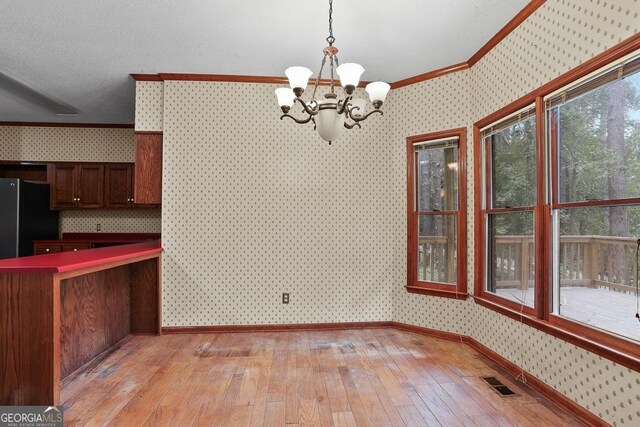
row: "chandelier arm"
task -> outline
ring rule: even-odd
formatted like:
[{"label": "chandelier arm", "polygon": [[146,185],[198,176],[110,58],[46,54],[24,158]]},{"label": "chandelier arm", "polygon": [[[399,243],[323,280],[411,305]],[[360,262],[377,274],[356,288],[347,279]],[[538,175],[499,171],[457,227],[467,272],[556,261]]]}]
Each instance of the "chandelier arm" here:
[{"label": "chandelier arm", "polygon": [[352,100],[353,97],[350,95],[346,97],[344,101],[341,102],[341,105],[339,102],[337,113],[338,115],[346,113],[344,112],[349,110],[347,107],[348,103]]},{"label": "chandelier arm", "polygon": [[303,108],[305,112],[311,116],[314,116],[318,114],[319,110],[319,106],[318,105],[316,109],[312,109],[299,97],[297,97],[293,100],[299,102]]},{"label": "chandelier arm", "polygon": [[358,128],[362,128],[361,127],[360,123],[356,122],[350,124],[346,122],[344,123],[344,127],[350,130],[357,126]]},{"label": "chandelier arm", "polygon": [[[295,121],[296,123],[301,124],[305,124],[312,120],[313,116],[309,116],[309,117],[303,120],[298,119],[294,117],[289,114],[284,114],[279,118],[282,120],[286,117],[287,117]],[[315,119],[314,122],[315,124]]]},{"label": "chandelier arm", "polygon": [[349,116],[352,118],[357,124],[357,122],[361,122],[365,120],[370,116],[373,114],[378,113],[382,115],[383,115],[383,111],[379,110],[373,110],[364,116],[360,118],[355,117],[352,115]]}]

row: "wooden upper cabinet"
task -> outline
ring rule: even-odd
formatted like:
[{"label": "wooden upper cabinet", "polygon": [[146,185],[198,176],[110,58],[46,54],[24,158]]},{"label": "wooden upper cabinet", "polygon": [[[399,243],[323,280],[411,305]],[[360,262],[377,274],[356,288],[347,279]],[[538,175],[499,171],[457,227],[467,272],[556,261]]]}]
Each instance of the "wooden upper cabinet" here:
[{"label": "wooden upper cabinet", "polygon": [[78,174],[77,183],[78,207],[87,208],[96,208],[103,207],[104,203],[103,202],[104,194],[103,190],[104,182],[104,165],[100,164],[79,164],[76,169]]},{"label": "wooden upper cabinet", "polygon": [[[147,144],[145,148],[160,149],[159,153],[154,154],[152,159],[147,159],[149,154],[145,150],[142,156],[143,162],[147,167],[142,170],[148,170],[150,165],[154,165],[158,170],[149,171],[140,178],[145,185],[141,185],[143,198],[140,204],[134,197],[134,171],[135,167],[133,163],[105,163],[89,162],[79,163],[69,162],[47,163],[47,181],[50,185],[50,205],[52,209],[156,209],[160,203],[161,167],[161,134],[158,143]],[[149,179],[154,180],[155,184],[151,186]]]},{"label": "wooden upper cabinet", "polygon": [[161,204],[162,186],[162,132],[136,133],[136,150],[134,188],[134,199],[136,204],[153,204],[157,205]]},{"label": "wooden upper cabinet", "polygon": [[92,163],[54,163],[50,165],[49,174],[49,182],[51,186],[51,208],[55,209],[76,208],[103,208],[104,165]]},{"label": "wooden upper cabinet", "polygon": [[64,164],[50,164],[49,169],[50,196],[51,208],[55,209],[66,208],[73,208],[77,206],[76,185],[76,164],[66,163]]},{"label": "wooden upper cabinet", "polygon": [[107,164],[105,168],[104,206],[108,208],[124,208],[133,206],[133,165],[129,163],[120,163],[118,164]]}]

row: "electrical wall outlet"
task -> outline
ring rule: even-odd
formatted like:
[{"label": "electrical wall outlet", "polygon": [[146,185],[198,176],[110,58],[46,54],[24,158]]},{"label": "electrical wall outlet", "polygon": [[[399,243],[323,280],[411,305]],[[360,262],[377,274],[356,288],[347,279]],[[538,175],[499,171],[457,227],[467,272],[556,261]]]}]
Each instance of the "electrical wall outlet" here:
[{"label": "electrical wall outlet", "polygon": [[96,231],[99,231],[97,232],[101,231],[101,225],[99,222],[96,226]]},{"label": "electrical wall outlet", "polygon": [[289,293],[283,293],[282,296],[282,303],[285,304],[289,304]]}]

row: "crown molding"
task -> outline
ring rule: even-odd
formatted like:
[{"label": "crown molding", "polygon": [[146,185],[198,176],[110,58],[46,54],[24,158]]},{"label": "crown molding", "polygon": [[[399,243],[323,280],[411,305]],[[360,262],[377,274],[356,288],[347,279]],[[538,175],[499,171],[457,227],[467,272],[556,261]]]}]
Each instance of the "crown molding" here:
[{"label": "crown molding", "polygon": [[[156,74],[130,74],[135,81],[195,81],[218,82],[245,83],[288,85],[288,81],[287,77],[269,76],[230,75],[220,74],[208,74],[186,73],[160,73]],[[328,86],[332,83],[330,79],[321,79],[319,85],[324,86]],[[370,82],[366,81],[359,82],[358,87],[364,88]],[[314,83],[314,79],[310,79],[310,83]]]},{"label": "crown molding", "polygon": [[394,82],[390,84],[392,89],[397,89],[406,86],[421,82],[443,76],[449,74],[459,72],[470,68],[468,62],[464,62],[452,65],[431,71]]},{"label": "crown molding", "polygon": [[131,73],[130,76],[136,81],[162,81],[162,79],[159,74],[153,74],[135,73]]},{"label": "crown molding", "polygon": [[547,1],[545,0],[532,0],[511,20],[483,46],[473,55],[469,59],[467,63],[470,68],[486,55],[496,46]]}]

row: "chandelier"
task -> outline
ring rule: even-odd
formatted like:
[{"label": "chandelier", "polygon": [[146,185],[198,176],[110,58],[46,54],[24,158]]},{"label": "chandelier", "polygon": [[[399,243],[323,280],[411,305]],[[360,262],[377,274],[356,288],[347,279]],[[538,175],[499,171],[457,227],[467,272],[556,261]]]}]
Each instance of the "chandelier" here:
[{"label": "chandelier", "polygon": [[[313,73],[309,68],[298,66],[289,67],[285,72],[291,88],[279,88],[275,90],[279,105],[283,113],[281,120],[287,117],[299,124],[304,124],[312,122],[320,137],[330,144],[341,136],[344,129],[362,128],[360,123],[375,113],[383,114],[380,109],[390,88],[389,84],[382,82],[373,82],[368,84],[365,89],[373,106],[373,110],[366,113],[366,100],[353,97],[355,89],[359,84],[364,69],[361,65],[354,63],[339,64],[337,55],[338,49],[333,45],[335,41],[332,25],[333,0],[329,0],[329,35],[326,39],[329,45],[322,50],[324,54],[318,75],[315,79],[311,101],[306,101],[301,98]],[[322,100],[316,100],[316,94],[327,59],[329,60],[330,76],[330,92],[325,94]],[[305,117],[300,119],[288,114],[296,102],[300,104]],[[335,89],[334,66],[344,92],[344,99],[339,99]]]}]

